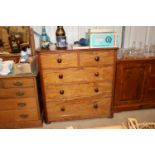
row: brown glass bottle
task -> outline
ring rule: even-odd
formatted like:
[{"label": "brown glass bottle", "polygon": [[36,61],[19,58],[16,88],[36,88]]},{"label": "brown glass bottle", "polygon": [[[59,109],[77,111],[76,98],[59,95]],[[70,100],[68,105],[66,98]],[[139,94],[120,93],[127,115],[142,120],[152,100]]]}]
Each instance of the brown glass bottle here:
[{"label": "brown glass bottle", "polygon": [[63,26],[57,26],[56,35],[56,48],[59,49],[66,49],[67,47],[66,39],[65,30],[64,31]]},{"label": "brown glass bottle", "polygon": [[12,52],[17,53],[21,52],[20,51],[20,39],[18,39],[16,38],[14,33],[11,33],[9,36],[9,41]]}]

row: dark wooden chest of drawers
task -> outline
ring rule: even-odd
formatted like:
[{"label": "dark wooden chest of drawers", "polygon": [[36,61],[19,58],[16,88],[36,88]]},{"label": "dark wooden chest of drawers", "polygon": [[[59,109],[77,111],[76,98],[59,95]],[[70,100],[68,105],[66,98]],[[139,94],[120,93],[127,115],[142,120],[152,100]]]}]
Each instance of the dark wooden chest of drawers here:
[{"label": "dark wooden chest of drawers", "polygon": [[40,110],[38,96],[36,81],[36,78],[37,74],[30,75],[8,76],[0,76],[0,128],[21,128],[34,127],[38,127],[42,126],[42,122],[40,114]]},{"label": "dark wooden chest of drawers", "polygon": [[45,117],[47,123],[54,121],[68,120],[98,117],[111,117],[112,115],[111,107],[113,92],[113,87],[115,67],[115,57],[116,49],[91,49],[89,50],[70,50],[60,51],[52,50],[54,51],[42,50],[38,51],[41,80],[42,87],[44,99]]}]

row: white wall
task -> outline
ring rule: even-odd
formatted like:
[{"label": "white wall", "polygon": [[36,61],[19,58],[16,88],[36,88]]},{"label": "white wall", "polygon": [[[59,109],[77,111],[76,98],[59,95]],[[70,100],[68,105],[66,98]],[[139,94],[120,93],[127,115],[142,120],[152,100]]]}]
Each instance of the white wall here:
[{"label": "white wall", "polygon": [[136,43],[136,45],[138,48],[141,41],[143,44],[155,44],[155,26],[151,27],[152,26],[128,26],[126,27],[125,28],[126,31],[125,32],[124,43],[124,47],[131,47],[133,43],[134,40]]},{"label": "white wall", "polygon": [[[124,47],[127,48],[132,46],[133,41],[136,41],[136,44],[138,48],[140,42],[142,42],[145,44],[155,44],[155,26],[126,26],[125,28]],[[87,32],[89,28],[106,29],[108,29],[114,31],[118,33],[119,41],[119,47],[121,47],[122,33],[122,26],[64,26],[67,38],[67,42],[70,44],[73,44],[75,40],[76,41],[83,37],[85,37],[85,32]],[[56,26],[46,26],[46,30],[52,42],[54,43],[56,42],[55,39]],[[33,29],[37,32],[41,34],[41,26],[34,26]],[[39,47],[39,39],[36,35],[35,38],[36,49],[37,48]]]}]

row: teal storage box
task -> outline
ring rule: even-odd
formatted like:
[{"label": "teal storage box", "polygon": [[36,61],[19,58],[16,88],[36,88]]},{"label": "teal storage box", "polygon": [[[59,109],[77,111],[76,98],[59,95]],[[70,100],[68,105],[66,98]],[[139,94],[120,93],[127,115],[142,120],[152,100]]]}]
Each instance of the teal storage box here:
[{"label": "teal storage box", "polygon": [[96,33],[95,33],[90,32],[86,33],[86,38],[88,39],[88,43],[91,49],[92,48],[107,48],[118,47],[118,37],[117,33],[112,32],[108,32]]}]

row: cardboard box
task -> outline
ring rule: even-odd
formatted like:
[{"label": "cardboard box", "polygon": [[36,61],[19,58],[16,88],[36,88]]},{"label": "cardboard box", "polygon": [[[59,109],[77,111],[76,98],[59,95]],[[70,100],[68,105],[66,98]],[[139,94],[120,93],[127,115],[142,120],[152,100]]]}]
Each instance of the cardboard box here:
[{"label": "cardboard box", "polygon": [[86,33],[86,37],[88,40],[90,48],[107,48],[118,47],[118,37],[117,33],[113,32],[94,32],[88,31],[90,32]]},{"label": "cardboard box", "polygon": [[33,73],[34,70],[37,64],[37,56],[31,56],[28,61],[27,63],[15,63],[14,66],[14,74],[22,74],[29,73]]}]

